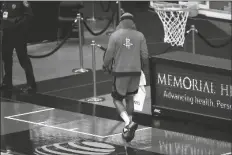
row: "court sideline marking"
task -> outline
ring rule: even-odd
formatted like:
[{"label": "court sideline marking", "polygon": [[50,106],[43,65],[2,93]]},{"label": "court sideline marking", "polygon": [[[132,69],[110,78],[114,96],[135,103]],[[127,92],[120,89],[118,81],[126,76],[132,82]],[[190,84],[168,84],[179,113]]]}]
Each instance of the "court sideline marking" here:
[{"label": "court sideline marking", "polygon": [[45,109],[34,111],[29,112],[25,113],[18,114],[9,116],[4,117],[6,118],[10,118],[20,116],[31,114],[37,113],[41,112],[54,110],[56,108],[47,108]]},{"label": "court sideline marking", "polygon": [[[33,114],[46,111],[54,110],[56,108],[48,108],[46,109],[45,109],[34,111],[29,112],[25,113],[18,114],[9,116],[5,116],[4,118],[13,120],[17,121],[31,124],[38,125],[42,126],[47,127],[58,129],[71,132],[78,133],[91,136],[102,138],[106,138],[115,136],[120,135],[122,134],[120,133],[119,133],[103,136],[92,134],[87,133],[74,130],[76,128],[70,129],[68,129],[55,126],[43,124],[43,122],[39,122],[39,123],[31,121],[29,121],[21,119],[14,118],[12,117],[22,116],[24,115]],[[146,130],[151,128],[153,127],[144,127],[146,128],[142,128],[135,131],[141,131]]]},{"label": "court sideline marking", "polygon": [[32,124],[42,126],[51,128],[56,129],[57,129],[70,132],[77,133],[90,136],[101,138],[103,138],[103,136],[101,136],[93,134],[82,132],[70,129],[63,128],[55,126],[43,124],[44,123],[39,123],[31,121],[26,121],[28,120],[19,119],[10,117],[6,117],[4,118],[9,119],[21,122]]},{"label": "court sideline marking", "polygon": [[[90,136],[101,138],[106,138],[116,136],[121,134],[122,133],[118,133],[104,136],[97,135],[95,134],[85,133],[87,132],[82,132],[74,130],[75,128],[70,129],[58,127],[56,126],[43,124],[43,122],[38,122],[38,123],[36,122],[24,120],[23,119],[13,118],[14,117],[26,115],[31,114],[37,113],[45,111],[53,110],[56,108],[50,108],[48,109],[35,111],[27,113],[24,113],[16,115],[8,116],[4,117],[5,119],[9,119],[21,122],[37,125],[51,128],[62,130],[70,132],[77,133]],[[142,128],[135,131],[141,131],[146,130],[151,128],[153,127],[144,127],[146,128]]]},{"label": "court sideline marking", "polygon": [[[39,123],[31,121],[26,121],[28,120],[19,119],[10,117],[6,117],[4,118],[9,119],[21,122],[32,124],[46,127],[57,129],[70,132],[77,133],[90,136],[101,138],[104,139],[102,138],[107,138],[115,136],[121,135],[121,133],[118,133],[110,135],[102,136],[94,134],[92,134],[84,132],[77,131],[72,129],[68,129],[55,126],[43,124],[44,123]],[[136,132],[146,130],[151,128],[153,127],[146,127],[144,128],[143,128],[136,130]]]},{"label": "court sideline marking", "polygon": [[[49,108],[42,106],[37,106],[39,107],[37,108],[42,110],[32,111],[28,112],[15,115],[7,116],[5,117],[13,117],[25,115],[33,113],[35,113],[43,111],[53,110],[55,108]],[[3,99],[9,102],[9,101],[14,102],[18,104],[23,103],[27,104],[31,104],[31,103],[19,101],[15,100],[2,97],[0,97],[0,99]]]},{"label": "court sideline marking", "polygon": [[223,155],[232,155],[232,152],[227,152],[229,153],[220,154]]}]

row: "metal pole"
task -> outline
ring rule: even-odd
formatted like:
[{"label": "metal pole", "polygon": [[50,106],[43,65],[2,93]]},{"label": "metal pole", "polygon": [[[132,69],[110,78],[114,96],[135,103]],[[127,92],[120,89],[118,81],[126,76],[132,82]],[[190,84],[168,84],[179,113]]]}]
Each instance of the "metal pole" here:
[{"label": "metal pole", "polygon": [[80,62],[80,68],[83,68],[83,54],[82,39],[82,32],[81,27],[82,29],[81,24],[81,16],[82,15],[78,14],[78,19],[79,17],[78,23],[78,27],[79,41],[79,48]]},{"label": "metal pole", "polygon": [[97,97],[97,93],[96,82],[96,44],[94,40],[93,40],[91,45],[92,47],[92,63],[93,79],[93,97],[85,100],[88,102],[100,102],[104,101],[104,98],[102,97]]},{"label": "metal pole", "polygon": [[191,25],[190,31],[189,29],[187,32],[188,34],[191,30],[192,32],[192,53],[195,54],[196,53],[195,50],[196,45],[195,40],[195,34],[197,31],[197,30],[194,25]]},{"label": "metal pole", "polygon": [[119,17],[118,21],[120,19],[122,12],[121,7],[121,3],[122,2],[118,1],[118,19]]},{"label": "metal pole", "polygon": [[116,30],[117,24],[116,19],[117,18],[113,17],[114,19],[112,23],[113,23],[113,29],[112,33]]},{"label": "metal pole", "polygon": [[79,12],[77,15],[78,26],[79,42],[79,52],[80,64],[80,68],[78,69],[73,69],[73,73],[83,73],[88,72],[88,70],[83,68],[83,62],[84,64],[83,58],[83,54],[82,39],[82,28],[81,23],[82,25],[81,19],[82,21],[81,15]]},{"label": "metal pole", "polygon": [[[0,28],[0,85],[3,81],[3,74],[4,70],[3,65],[3,56],[2,58],[3,54],[2,55],[3,52],[3,48],[2,50],[3,44],[2,46],[3,35],[4,31],[3,33],[3,25],[1,25]],[[3,24],[3,21],[0,22]]]},{"label": "metal pole", "polygon": [[113,29],[107,32],[106,31],[106,35],[110,36],[116,29],[116,21],[115,17],[112,18],[114,18],[112,22],[113,26]]},{"label": "metal pole", "polygon": [[[117,16],[116,18],[114,16],[113,25],[113,30],[107,32],[106,35],[110,36],[116,29],[117,25],[117,21],[116,23],[117,19],[116,20]],[[118,13],[119,19],[121,17],[121,13],[125,11],[122,9],[121,8],[121,2],[120,1],[116,1],[116,4],[118,4]]]},{"label": "metal pole", "polygon": [[193,25],[191,25],[192,31],[192,51],[194,55],[195,53],[195,26]]},{"label": "metal pole", "polygon": [[96,21],[95,16],[95,1],[93,1],[92,4],[92,21]]},{"label": "metal pole", "polygon": [[187,46],[188,42],[185,38],[185,42],[183,46],[185,47],[183,47],[185,52],[187,52]]},{"label": "metal pole", "polygon": [[86,20],[93,22],[96,22],[95,13],[95,1],[93,1],[92,4],[92,17]]},{"label": "metal pole", "polygon": [[95,44],[96,46],[95,41],[92,41],[92,63],[93,77],[93,97],[96,97],[97,96],[96,91],[96,55],[95,54],[96,48]]}]

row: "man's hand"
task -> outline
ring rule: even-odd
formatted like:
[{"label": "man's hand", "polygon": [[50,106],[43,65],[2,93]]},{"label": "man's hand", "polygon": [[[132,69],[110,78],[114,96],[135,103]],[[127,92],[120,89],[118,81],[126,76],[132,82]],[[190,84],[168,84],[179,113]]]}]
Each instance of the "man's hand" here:
[{"label": "man's hand", "polygon": [[103,65],[102,68],[104,73],[109,74],[110,74],[110,72],[109,68]]}]

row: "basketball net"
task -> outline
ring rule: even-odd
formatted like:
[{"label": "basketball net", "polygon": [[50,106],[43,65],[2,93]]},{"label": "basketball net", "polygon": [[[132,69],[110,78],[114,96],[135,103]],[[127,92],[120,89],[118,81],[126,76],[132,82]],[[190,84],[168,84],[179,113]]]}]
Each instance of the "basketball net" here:
[{"label": "basketball net", "polygon": [[189,10],[187,6],[173,3],[157,2],[153,2],[153,7],[157,13],[159,17],[162,22],[164,30],[164,42],[169,43],[173,46],[181,46],[183,47],[185,39],[185,29],[189,13]]}]

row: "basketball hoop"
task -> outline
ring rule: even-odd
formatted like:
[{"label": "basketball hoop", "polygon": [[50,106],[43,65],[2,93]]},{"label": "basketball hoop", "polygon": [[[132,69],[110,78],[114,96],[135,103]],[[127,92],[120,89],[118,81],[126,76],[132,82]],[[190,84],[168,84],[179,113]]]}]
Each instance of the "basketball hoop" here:
[{"label": "basketball hoop", "polygon": [[169,43],[173,46],[183,46],[185,39],[185,29],[188,17],[190,12],[193,5],[185,5],[173,3],[161,2],[153,2],[151,6],[152,6],[157,13],[159,17],[163,24],[164,30],[164,42]]}]

